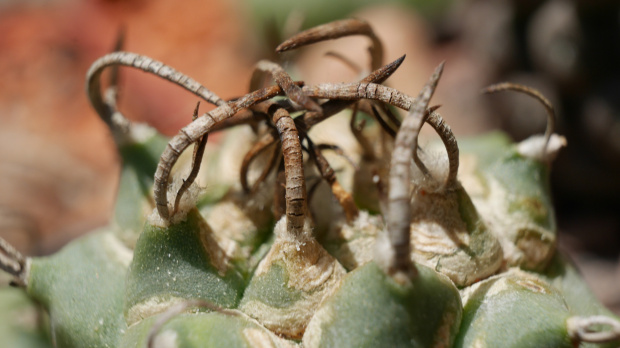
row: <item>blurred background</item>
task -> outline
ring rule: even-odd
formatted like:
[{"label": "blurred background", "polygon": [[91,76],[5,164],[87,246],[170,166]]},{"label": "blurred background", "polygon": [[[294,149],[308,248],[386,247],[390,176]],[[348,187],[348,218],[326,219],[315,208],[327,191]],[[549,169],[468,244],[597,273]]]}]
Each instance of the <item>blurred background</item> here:
[{"label": "blurred background", "polygon": [[[546,128],[544,109],[534,101],[519,94],[479,95],[480,88],[501,81],[519,82],[539,89],[555,105],[558,122],[556,132],[567,137],[569,146],[562,151],[553,166],[552,183],[559,223],[560,247],[571,255],[600,299],[615,312],[620,314],[620,69],[620,2],[609,0],[452,0],[426,1],[318,0],[312,1],[266,0],[187,0],[180,3],[166,0],[0,0],[0,235],[29,256],[52,253],[68,241],[108,222],[115,196],[119,166],[111,136],[88,103],[84,90],[84,77],[91,63],[111,50],[122,27],[125,33],[125,49],[160,60],[191,76],[225,99],[245,94],[254,62],[265,58],[296,66],[296,77],[309,83],[354,81],[357,74],[333,58],[324,57],[326,51],[334,50],[367,67],[367,38],[354,37],[307,47],[294,55],[274,56],[275,46],[296,31],[337,19],[356,17],[368,20],[385,46],[385,62],[407,54],[405,62],[388,84],[409,94],[416,94],[439,61],[448,61],[433,103],[442,104],[442,114],[459,138],[501,128],[519,141]],[[189,121],[197,98],[177,87],[137,71],[121,70],[120,109],[133,120],[146,121],[170,136]]]}]

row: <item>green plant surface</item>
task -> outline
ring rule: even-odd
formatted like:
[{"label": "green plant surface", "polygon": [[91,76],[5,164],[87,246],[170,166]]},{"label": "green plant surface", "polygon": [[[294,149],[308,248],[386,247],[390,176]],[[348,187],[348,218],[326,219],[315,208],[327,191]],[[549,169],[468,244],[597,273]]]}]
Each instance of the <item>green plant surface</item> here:
[{"label": "green plant surface", "polygon": [[222,252],[218,252],[217,244],[207,239],[212,232],[197,210],[193,208],[184,221],[165,227],[160,227],[147,223],[137,243],[127,278],[127,289],[125,301],[125,311],[130,325],[144,318],[162,311],[171,304],[187,299],[202,299],[226,308],[236,308],[245,287],[245,282],[241,274],[235,269],[228,266]]},{"label": "green plant surface", "polygon": [[[280,348],[295,347],[294,343],[285,340],[273,334],[248,317],[239,312],[232,312],[235,314],[224,314],[215,312],[207,313],[199,312],[195,313],[178,315],[167,322],[158,330],[153,338],[154,346],[194,348],[209,347],[231,347],[248,348],[259,347]],[[156,318],[151,317],[131,327],[123,338],[120,347],[126,348],[141,347],[146,347],[149,335]]]},{"label": "green plant surface", "polygon": [[571,348],[573,345],[568,335],[566,322],[571,314],[560,292],[544,281],[535,276],[516,269],[512,270],[505,273],[482,281],[464,290],[463,303],[464,307],[462,323],[454,347],[505,347],[509,348],[538,347]]},{"label": "green plant surface", "polygon": [[119,150],[122,164],[118,191],[112,223],[118,235],[129,247],[133,248],[147,217],[153,209],[152,193],[153,177],[161,153],[167,144],[168,139],[152,131],[154,133],[145,140],[120,145]]},{"label": "green plant surface", "polygon": [[52,342],[59,347],[117,347],[121,336],[127,327],[123,313],[123,306],[125,295],[125,276],[132,253],[111,233],[106,231],[99,231],[90,234],[69,244],[54,256],[32,259],[29,281],[27,291],[30,296],[42,304],[49,314],[50,319]]},{"label": "green plant surface", "polygon": [[51,348],[52,346],[49,340],[49,334],[46,330],[45,324],[47,324],[43,318],[44,314],[39,306],[32,301],[21,289],[10,287],[4,287],[0,289],[0,335],[3,346],[15,348]]},{"label": "green plant surface", "polygon": [[464,187],[469,193],[476,207],[492,232],[497,236],[502,246],[505,258],[509,266],[518,266],[526,270],[542,271],[546,268],[554,254],[557,242],[556,232],[557,228],[549,184],[550,164],[519,154],[518,144],[510,144],[507,137],[501,133],[492,133],[488,135],[463,141],[463,150],[460,157],[466,170],[460,174],[460,179]]},{"label": "green plant surface", "polygon": [[396,282],[379,268],[375,262],[370,262],[347,274],[332,296],[327,299],[313,318],[303,338],[304,347],[450,347],[457,332],[461,320],[462,308],[458,290],[448,278],[424,266],[418,265],[419,276],[410,283],[403,285]]},{"label": "green plant surface", "polygon": [[575,314],[583,316],[596,315],[603,315],[614,316],[612,312],[602,305],[595,296],[578,271],[569,259],[563,254],[558,252],[554,257],[549,267],[541,276],[545,279],[562,293],[565,300],[571,311]]}]

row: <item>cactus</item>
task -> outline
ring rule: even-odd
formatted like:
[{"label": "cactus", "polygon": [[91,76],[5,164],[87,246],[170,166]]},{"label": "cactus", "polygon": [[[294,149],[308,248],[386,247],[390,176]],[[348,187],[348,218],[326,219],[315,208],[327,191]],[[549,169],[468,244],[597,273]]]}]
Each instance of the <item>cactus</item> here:
[{"label": "cactus", "polygon": [[[80,238],[50,257],[25,257],[0,239],[0,264],[32,302],[13,289],[2,296],[20,296],[23,306],[3,310],[0,316],[20,310],[39,313],[43,321],[10,329],[10,346],[109,347],[525,347],[617,346],[620,342],[620,320],[596,301],[572,265],[555,248],[556,223],[548,190],[548,175],[554,155],[566,141],[553,133],[553,113],[549,103],[537,91],[515,84],[490,86],[486,92],[514,89],[535,96],[550,110],[547,133],[516,144],[498,133],[458,142],[430,101],[445,66],[441,63],[415,98],[382,84],[403,62],[404,57],[383,66],[381,42],[365,22],[352,19],[326,24],[298,34],[278,47],[278,53],[318,41],[358,34],[371,38],[371,73],[356,83],[308,85],[295,81],[275,62],[259,61],[247,95],[226,102],[197,82],[162,63],[137,54],[118,51],[97,59],[87,74],[87,92],[93,106],[112,131],[123,163],[116,207],[109,226]],[[116,107],[116,69],[122,65],[142,70],[176,83],[216,107],[199,117],[197,105],[192,122],[168,141],[146,125],[132,124]],[[340,117],[350,118],[351,137],[358,143],[314,144],[312,126]],[[437,151],[432,143],[421,152],[417,136],[425,123],[437,130],[445,150]],[[208,133],[231,129],[222,142],[222,151],[205,150]],[[101,72],[109,66],[114,70],[105,95],[101,91]],[[240,171],[232,177],[213,169],[234,166]],[[205,196],[200,186],[206,183],[219,186]],[[328,160],[324,152],[330,150],[347,159]],[[395,116],[392,107],[409,111],[402,120]],[[276,85],[263,87],[265,76],[274,80]],[[192,156],[180,156],[193,144]],[[356,122],[360,113],[365,114],[363,123]]]}]

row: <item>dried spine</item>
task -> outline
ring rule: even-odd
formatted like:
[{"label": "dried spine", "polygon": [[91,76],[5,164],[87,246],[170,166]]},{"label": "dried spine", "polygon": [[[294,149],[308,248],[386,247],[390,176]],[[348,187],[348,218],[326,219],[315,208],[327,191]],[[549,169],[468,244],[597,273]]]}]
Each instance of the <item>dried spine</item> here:
[{"label": "dried spine", "polygon": [[399,279],[404,276],[407,280],[417,275],[417,270],[411,261],[410,228],[411,215],[410,200],[410,186],[411,178],[410,167],[414,150],[417,150],[417,136],[424,121],[427,106],[434,92],[445,64],[441,63],[431,77],[411,106],[409,113],[403,121],[396,138],[394,150],[392,154],[389,187],[389,201],[387,221],[390,244],[394,253],[387,272]]},{"label": "dried spine", "polygon": [[332,193],[336,198],[343,209],[348,223],[352,223],[355,218],[359,215],[359,211],[350,193],[344,190],[337,179],[333,169],[323,155],[319,146],[315,146],[307,136],[306,140],[308,144],[308,150],[318,169],[322,177],[330,186]]},{"label": "dried spine", "polygon": [[359,83],[327,83],[310,86],[306,86],[302,87],[302,91],[309,96],[313,98],[322,98],[334,100],[355,101],[362,99],[367,99],[379,101],[406,110],[410,109],[415,100],[414,98],[393,88],[381,85],[377,83],[357,82]]},{"label": "dried spine", "polygon": [[201,137],[212,130],[214,125],[232,116],[239,111],[266,100],[282,94],[282,89],[277,86],[272,86],[255,91],[227,104],[224,104],[203,115],[185,127],[181,129],[177,135],[171,139],[161,157],[155,174],[154,185],[154,189],[157,212],[164,220],[168,221],[171,216],[167,198],[168,182],[171,170],[182,152],[191,144],[195,142]]},{"label": "dried spine", "polygon": [[445,147],[447,152],[448,162],[448,174],[442,187],[443,190],[447,190],[454,189],[457,183],[457,177],[459,165],[459,150],[457,142],[450,128],[439,114],[435,112],[430,112],[425,121],[434,128],[435,131],[437,132]]},{"label": "dried spine", "polygon": [[[309,97],[318,98],[331,99],[322,105],[323,115],[312,112],[308,112],[296,120],[299,129],[308,130],[314,125],[319,123],[328,117],[337,113],[349,106],[351,103],[360,99],[364,99],[363,97],[339,98],[333,98],[329,96],[318,96],[318,94],[314,95],[311,91],[315,91],[315,87],[306,88],[302,87],[303,93]],[[370,84],[381,84],[395,72],[405,59],[405,55],[404,55],[394,61],[372,72],[358,83],[352,83],[349,85]],[[350,84],[328,84],[331,86],[347,86]],[[342,101],[349,101],[348,103]]]},{"label": "dried spine", "polygon": [[[113,134],[114,138],[117,143],[123,142],[130,132],[131,125],[129,121],[119,112],[117,107],[119,72],[119,66],[117,65],[111,67],[108,86],[104,92],[104,98],[106,115],[102,118],[107,124]],[[121,30],[118,35],[113,52],[121,51],[124,44],[124,32]]]},{"label": "dried spine", "polygon": [[368,139],[363,135],[362,131],[365,126],[365,120],[363,120],[357,125],[356,121],[358,113],[358,104],[356,103],[352,108],[352,113],[350,121],[350,129],[353,135],[356,139],[362,150],[362,154],[363,158],[369,161],[373,161],[377,158],[374,150]]},{"label": "dried spine", "polygon": [[303,161],[302,150],[298,132],[293,120],[285,109],[279,108],[273,113],[273,121],[279,133],[282,145],[282,152],[284,159],[286,186],[286,203],[287,231],[298,238],[302,235],[307,209],[305,179],[303,168]]},{"label": "dried spine", "polygon": [[[318,114],[322,114],[322,110],[318,103],[312,100],[302,93],[301,88],[295,84],[291,78],[282,67],[275,63],[265,60],[257,62],[250,84],[250,90],[258,89],[262,82],[265,74],[269,74],[280,88],[284,91],[285,95],[291,100],[298,109],[300,107],[306,110],[310,110]],[[243,160],[240,174],[241,184],[244,191],[249,193],[249,187],[247,177],[249,166],[252,160],[276,141],[274,133],[268,133],[258,141],[246,155]],[[257,186],[262,180],[267,175],[278,156],[274,153],[271,158],[268,165],[259,179],[256,183]],[[273,103],[267,103],[263,107],[265,113]]]},{"label": "dried spine", "polygon": [[364,35],[371,39],[372,44],[369,49],[371,57],[371,67],[373,71],[382,66],[383,52],[383,47],[381,42],[367,22],[359,19],[346,19],[332,22],[309,29],[296,35],[282,43],[276,48],[276,52],[280,53],[286,51],[307,45],[322,41],[334,39],[355,35]]},{"label": "dried spine", "polygon": [[[207,144],[208,134],[206,134],[198,140],[195,144],[192,160],[191,171],[187,178],[183,180],[183,182],[177,193],[176,199],[175,199],[173,211],[173,216],[178,210],[179,205],[183,195],[189,188],[195,180],[199,172],[202,159]],[[198,116],[198,112],[200,104],[200,102],[198,102],[195,109],[193,113],[192,121],[195,121]]]},{"label": "dried spine", "polygon": [[[577,316],[569,318],[567,321],[567,326],[569,337],[577,344],[583,342],[600,344],[616,342],[620,341],[620,322],[614,318],[598,315],[600,316],[581,317]],[[602,327],[607,328],[607,330],[600,328]]]},{"label": "dried spine", "polygon": [[260,144],[259,148],[252,147],[243,159],[240,172],[241,174],[241,186],[244,192],[256,192],[261,183],[265,180],[276,164],[281,157],[280,149],[276,148],[271,154],[267,163],[258,177],[250,189],[248,185],[248,172],[250,168],[250,163],[261,153],[271,145],[275,143],[269,142],[266,144]]},{"label": "dried spine", "polygon": [[29,259],[25,257],[3,238],[0,238],[0,268],[15,277],[15,284],[21,287],[25,287],[28,285],[29,271]]},{"label": "dried spine", "polygon": [[494,84],[483,89],[482,92],[487,94],[510,90],[521,92],[533,97],[542,103],[547,112],[547,124],[544,136],[544,144],[541,151],[544,158],[547,153],[550,140],[555,128],[555,115],[554,108],[550,101],[546,98],[536,89],[526,86],[514,83],[504,82],[505,83]]},{"label": "dried spine", "polygon": [[[329,100],[321,105],[322,112],[318,112],[310,111],[295,120],[298,129],[307,131],[313,126],[319,123],[325,119],[340,112],[351,104],[350,102],[334,101]],[[249,189],[247,178],[247,171],[252,160],[262,151],[277,141],[274,133],[270,132],[262,136],[246,156],[243,161],[241,173],[241,180],[242,186],[247,193]],[[381,83],[394,73],[404,60],[405,56],[401,56],[400,58],[374,71],[362,80],[362,82],[372,82]],[[260,105],[259,112],[266,114],[269,104]],[[256,84],[251,84],[253,88]]]},{"label": "dried spine", "polygon": [[165,79],[173,83],[178,85],[210,103],[219,106],[226,104],[222,99],[193,79],[158,61],[145,56],[133,53],[119,51],[101,57],[92,64],[87,73],[86,84],[86,92],[93,107],[102,119],[112,129],[118,129],[118,124],[112,119],[114,114],[122,116],[116,109],[116,105],[108,102],[101,94],[101,75],[105,68],[110,67],[126,66],[138,69]]},{"label": "dried spine", "polygon": [[256,68],[251,79],[250,90],[258,89],[263,78],[263,74],[267,73],[271,75],[277,85],[281,87],[287,97],[292,101],[304,109],[316,112],[320,112],[322,111],[319,105],[302,93],[301,88],[295,84],[291,78],[282,67],[275,63],[265,60],[257,62]]},{"label": "dried spine", "polygon": [[[254,274],[257,283],[250,282],[240,305],[241,310],[260,321],[264,326],[277,334],[290,338],[301,338],[308,323],[314,312],[326,296],[331,293],[345,273],[344,269],[314,238],[307,214],[307,197],[303,167],[302,148],[297,129],[293,120],[285,108],[276,108],[273,112],[273,121],[280,136],[284,161],[285,211],[286,217],[279,220],[274,229],[276,238],[268,253],[259,264]],[[271,301],[267,301],[254,290],[254,286],[265,291],[278,293],[283,287],[300,295],[299,298],[275,304]],[[287,281],[259,285],[262,276],[276,271],[281,268],[286,274]],[[276,184],[276,192],[281,188],[279,174]],[[262,288],[267,286],[269,290]]]}]

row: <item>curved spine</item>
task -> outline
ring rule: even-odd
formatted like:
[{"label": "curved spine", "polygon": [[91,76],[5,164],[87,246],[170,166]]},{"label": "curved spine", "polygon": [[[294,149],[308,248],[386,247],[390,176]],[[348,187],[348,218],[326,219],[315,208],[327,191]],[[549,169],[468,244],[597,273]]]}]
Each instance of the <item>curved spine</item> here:
[{"label": "curved spine", "polygon": [[273,123],[275,124],[281,139],[283,156],[284,160],[286,187],[286,203],[287,231],[297,237],[301,236],[306,216],[307,206],[305,179],[303,168],[303,158],[301,145],[298,132],[294,122],[289,113],[284,108],[278,108],[273,115]]},{"label": "curved spine", "polygon": [[276,48],[276,52],[280,53],[307,45],[323,41],[341,38],[346,36],[361,35],[366,36],[371,39],[372,44],[369,49],[371,57],[371,69],[375,70],[382,66],[383,54],[383,46],[381,42],[374,32],[371,26],[366,21],[359,19],[347,19],[343,20],[335,21],[306,30],[288,39],[282,43]]},{"label": "curved spine", "polygon": [[459,165],[459,150],[457,142],[451,129],[437,112],[431,112],[426,119],[426,123],[433,127],[436,132],[437,132],[445,147],[447,152],[449,169],[448,174],[444,182],[443,189],[451,189],[456,185]]},{"label": "curved spine", "polygon": [[543,152],[546,153],[550,138],[554,131],[555,127],[555,113],[554,108],[550,101],[542,95],[539,91],[534,88],[515,83],[505,82],[489,86],[483,89],[481,93],[489,94],[504,91],[511,90],[523,93],[533,97],[542,103],[546,110],[547,114],[547,123],[544,138],[544,145]]},{"label": "curved spine", "polygon": [[391,265],[389,265],[388,273],[399,278],[404,275],[407,280],[417,276],[417,270],[411,261],[410,230],[411,213],[410,204],[410,189],[411,177],[410,168],[414,150],[417,150],[417,136],[424,121],[428,104],[434,92],[443,69],[444,64],[442,62],[437,68],[427,83],[412,104],[408,115],[403,121],[395,140],[395,147],[392,155],[389,179],[389,201],[387,221],[390,242],[394,254]]},{"label": "curved spine", "polygon": [[157,211],[164,220],[168,221],[171,216],[167,198],[168,182],[171,170],[182,152],[191,144],[195,142],[201,137],[212,130],[214,125],[232,116],[242,109],[247,108],[255,104],[281,94],[283,92],[281,88],[277,86],[272,86],[255,91],[227,104],[224,104],[203,115],[185,127],[181,129],[177,135],[171,139],[161,156],[154,177],[154,193]]},{"label": "curved spine", "polygon": [[94,108],[102,120],[112,129],[118,128],[113,119],[113,115],[118,112],[114,104],[106,103],[101,92],[101,75],[105,68],[123,66],[135,68],[165,79],[189,91],[208,102],[217,106],[225,105],[225,101],[193,79],[165,64],[161,62],[145,56],[129,52],[117,51],[106,55],[96,60],[89,69],[86,76],[86,91],[91,104]]}]

